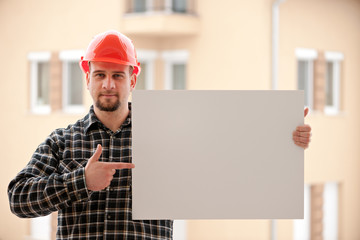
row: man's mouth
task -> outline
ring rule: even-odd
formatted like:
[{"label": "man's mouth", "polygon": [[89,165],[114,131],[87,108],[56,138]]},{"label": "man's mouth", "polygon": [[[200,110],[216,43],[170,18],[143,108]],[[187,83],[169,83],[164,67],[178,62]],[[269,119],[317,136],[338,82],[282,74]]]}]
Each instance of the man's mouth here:
[{"label": "man's mouth", "polygon": [[117,97],[117,94],[105,93],[98,95],[101,97],[109,97],[107,98],[113,97]]}]

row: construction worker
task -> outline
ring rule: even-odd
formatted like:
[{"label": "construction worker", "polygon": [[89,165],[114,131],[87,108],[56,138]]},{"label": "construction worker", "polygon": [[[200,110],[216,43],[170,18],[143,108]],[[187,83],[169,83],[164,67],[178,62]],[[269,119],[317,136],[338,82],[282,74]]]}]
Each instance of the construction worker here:
[{"label": "construction worker", "polygon": [[[8,191],[11,211],[18,216],[25,218],[43,216],[58,210],[58,220],[57,239],[172,239],[172,232],[173,220],[132,220],[132,202],[131,169],[135,167],[131,162],[132,153],[131,138],[131,105],[128,101],[129,94],[134,89],[140,69],[134,46],[129,38],[116,31],[107,31],[96,36],[90,43],[84,56],[79,63],[86,76],[87,87],[93,100],[93,105],[86,116],[66,128],[58,129],[54,131],[39,145],[28,164],[9,184]],[[310,139],[310,126],[304,125],[297,128],[293,134],[294,143],[307,149]]]}]

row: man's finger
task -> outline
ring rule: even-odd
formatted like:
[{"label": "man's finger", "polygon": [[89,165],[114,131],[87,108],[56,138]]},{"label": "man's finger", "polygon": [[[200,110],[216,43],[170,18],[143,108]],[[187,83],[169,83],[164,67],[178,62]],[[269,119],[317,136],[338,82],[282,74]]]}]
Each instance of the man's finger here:
[{"label": "man's finger", "polygon": [[309,144],[300,143],[296,142],[295,144],[298,146],[303,148],[304,149],[308,148]]},{"label": "man's finger", "polygon": [[311,131],[311,127],[308,125],[301,125],[303,126],[299,126],[295,129],[298,131],[303,132],[310,132]]},{"label": "man's finger", "polygon": [[299,137],[295,137],[294,135],[293,140],[296,142],[301,143],[305,143],[306,144],[310,142],[311,141],[310,138]]},{"label": "man's finger", "polygon": [[89,162],[94,162],[98,161],[102,153],[102,146],[99,144],[98,143],[96,150],[92,156],[89,160]]},{"label": "man's finger", "polygon": [[309,111],[309,108],[307,106],[304,110],[304,117],[306,117]]},{"label": "man's finger", "polygon": [[135,165],[131,163],[127,163],[111,162],[102,162],[104,168],[109,169],[128,169],[135,168]]},{"label": "man's finger", "polygon": [[296,136],[310,138],[312,136],[311,132],[303,131],[305,132],[295,131],[293,132],[293,136]]}]

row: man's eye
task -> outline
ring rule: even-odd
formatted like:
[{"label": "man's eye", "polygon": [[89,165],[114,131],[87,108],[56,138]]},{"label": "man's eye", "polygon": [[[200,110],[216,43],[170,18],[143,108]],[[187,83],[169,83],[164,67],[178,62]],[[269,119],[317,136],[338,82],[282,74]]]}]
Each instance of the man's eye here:
[{"label": "man's eye", "polygon": [[113,77],[117,79],[122,78],[123,78],[123,74],[114,74]]},{"label": "man's eye", "polygon": [[105,76],[103,73],[98,73],[94,76],[97,77],[101,78]]}]

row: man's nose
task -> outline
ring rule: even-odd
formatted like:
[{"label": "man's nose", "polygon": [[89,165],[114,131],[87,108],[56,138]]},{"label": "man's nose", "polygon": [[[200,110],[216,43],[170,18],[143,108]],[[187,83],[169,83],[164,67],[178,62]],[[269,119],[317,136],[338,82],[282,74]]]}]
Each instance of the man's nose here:
[{"label": "man's nose", "polygon": [[111,76],[107,76],[105,80],[104,78],[103,84],[103,88],[106,89],[113,89],[115,88],[115,84],[113,78],[112,80]]}]

